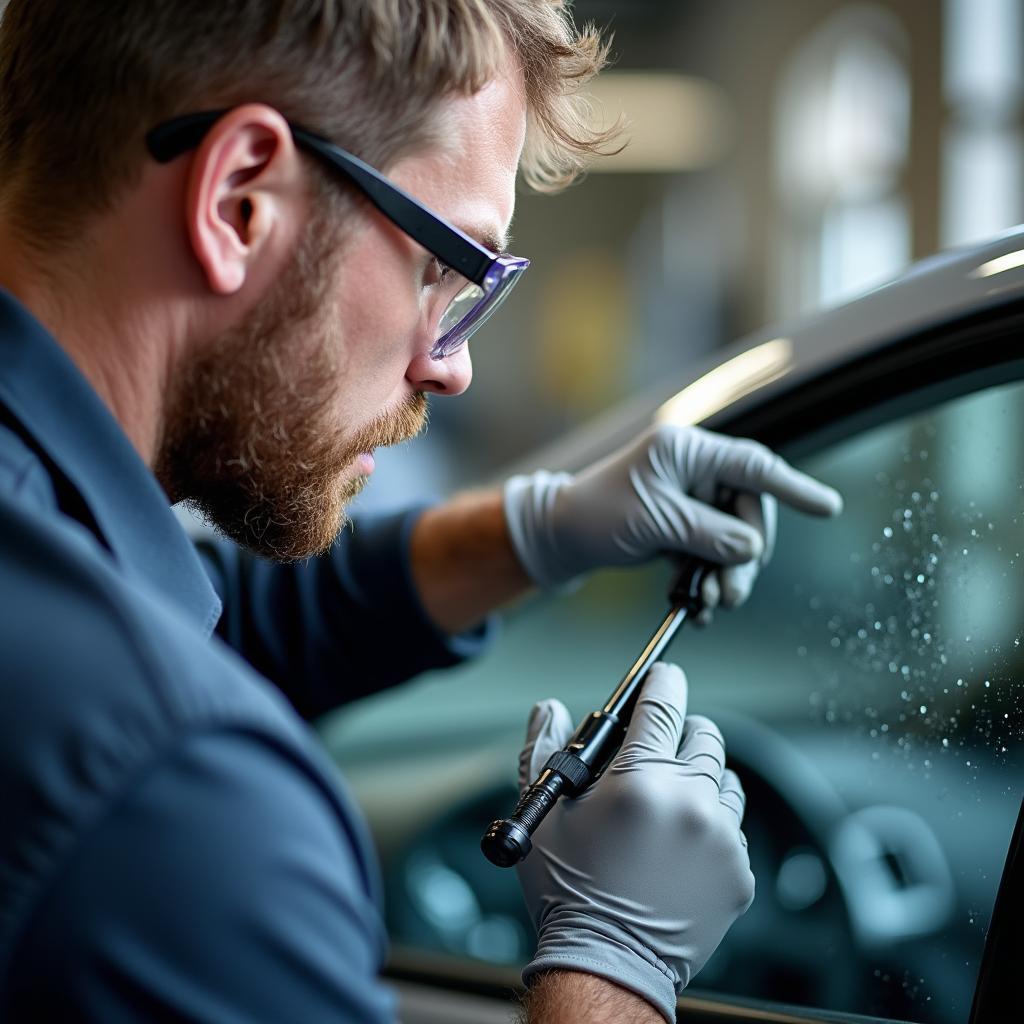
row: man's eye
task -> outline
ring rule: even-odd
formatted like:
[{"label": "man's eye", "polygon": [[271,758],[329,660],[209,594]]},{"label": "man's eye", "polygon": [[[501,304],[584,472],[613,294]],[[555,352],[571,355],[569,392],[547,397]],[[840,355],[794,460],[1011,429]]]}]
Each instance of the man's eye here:
[{"label": "man's eye", "polygon": [[436,257],[431,260],[431,267],[433,280],[437,283],[444,283],[454,272],[449,266]]}]

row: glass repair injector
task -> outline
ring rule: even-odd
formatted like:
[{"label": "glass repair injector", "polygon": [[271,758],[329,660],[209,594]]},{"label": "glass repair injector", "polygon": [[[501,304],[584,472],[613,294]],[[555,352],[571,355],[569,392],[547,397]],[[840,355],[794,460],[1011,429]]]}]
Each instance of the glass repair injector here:
[{"label": "glass repair injector", "polygon": [[703,611],[702,586],[707,575],[718,567],[692,559],[685,562],[669,593],[670,611],[602,709],[592,713],[583,720],[565,748],[552,754],[538,778],[525,790],[510,817],[492,822],[481,841],[482,851],[489,861],[500,867],[513,866],[527,856],[532,847],[531,836],[561,795],[576,797],[599,777],[621,745],[644,679],[652,665],[658,661],[685,620]]}]

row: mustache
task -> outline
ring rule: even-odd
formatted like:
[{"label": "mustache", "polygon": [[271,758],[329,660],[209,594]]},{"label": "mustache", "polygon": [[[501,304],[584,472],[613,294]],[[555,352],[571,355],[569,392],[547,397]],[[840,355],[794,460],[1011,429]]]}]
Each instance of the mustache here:
[{"label": "mustache", "polygon": [[377,448],[395,445],[411,439],[425,430],[430,415],[426,393],[418,392],[396,409],[384,412],[359,432],[348,446],[350,450],[358,452],[368,452]]}]

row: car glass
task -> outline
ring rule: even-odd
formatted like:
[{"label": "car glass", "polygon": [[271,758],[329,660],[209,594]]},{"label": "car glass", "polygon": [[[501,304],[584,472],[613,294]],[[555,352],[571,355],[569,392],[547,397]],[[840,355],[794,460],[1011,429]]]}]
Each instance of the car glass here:
[{"label": "car glass", "polygon": [[[707,630],[685,629],[670,653],[691,679],[691,708],[718,720],[749,795],[745,825],[758,886],[755,901],[693,984],[695,989],[912,1021],[958,1024],[967,1021],[984,942],[1022,790],[1024,633],[1024,384],[1010,384],[954,399],[926,413],[896,420],[820,450],[798,465],[842,490],[848,504],[841,519],[823,522],[782,511],[775,557],[745,609],[719,615]],[[578,591],[513,611],[493,653],[475,666],[434,677],[350,710],[325,727],[325,735],[365,803],[381,842],[394,942],[509,965],[527,959],[532,938],[512,875],[485,863],[477,848],[482,825],[510,810],[512,772],[529,704],[545,696],[560,696],[577,717],[599,705],[661,618],[670,574],[665,564],[644,571],[603,573]]]}]

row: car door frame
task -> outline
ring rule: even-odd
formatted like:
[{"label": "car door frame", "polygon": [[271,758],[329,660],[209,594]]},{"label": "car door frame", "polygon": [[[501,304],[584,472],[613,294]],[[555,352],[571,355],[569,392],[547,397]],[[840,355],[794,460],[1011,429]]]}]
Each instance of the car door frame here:
[{"label": "car door frame", "polygon": [[[738,409],[726,407],[700,425],[736,436],[753,437],[791,457],[803,455],[871,427],[983,388],[1024,378],[1024,353],[1018,339],[1024,338],[1024,299],[1015,298],[945,323],[884,340],[787,388],[784,383],[766,389],[762,401],[745,396]],[[988,1024],[1019,995],[1019,964],[1024,961],[1024,930],[1020,929],[1014,913],[1024,904],[1024,806],[1022,802],[998,890],[981,963],[968,1024]],[[507,1001],[521,987],[513,971],[495,966],[409,949],[395,948],[385,973],[394,982],[445,988],[450,991]],[[876,1019],[823,1009],[780,1005],[696,991],[679,997],[677,1016],[689,1024],[850,1024]]]}]

